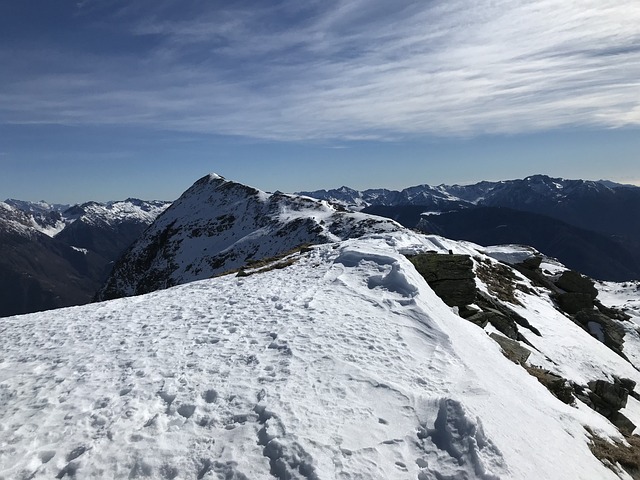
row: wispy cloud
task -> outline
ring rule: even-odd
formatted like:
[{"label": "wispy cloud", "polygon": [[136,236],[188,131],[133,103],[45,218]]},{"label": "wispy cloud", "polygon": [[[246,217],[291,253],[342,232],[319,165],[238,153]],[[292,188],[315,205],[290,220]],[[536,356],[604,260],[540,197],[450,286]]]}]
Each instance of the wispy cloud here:
[{"label": "wispy cloud", "polygon": [[341,0],[302,2],[287,0],[268,7],[262,2],[240,2],[237,7],[213,8],[210,3],[192,0],[176,14],[177,2],[130,2],[111,21],[87,25],[88,35],[108,31],[105,41],[116,41],[119,36],[128,38],[133,48],[96,53],[90,48],[68,49],[58,45],[24,47],[23,51],[0,50],[0,61],[10,68],[0,75],[0,121],[9,123],[112,124],[137,125],[157,129],[287,140],[397,139],[425,135],[475,135],[481,133],[519,133],[564,127],[589,126],[609,128],[640,124],[640,4],[623,0],[558,0],[477,2],[472,0],[424,1]]}]

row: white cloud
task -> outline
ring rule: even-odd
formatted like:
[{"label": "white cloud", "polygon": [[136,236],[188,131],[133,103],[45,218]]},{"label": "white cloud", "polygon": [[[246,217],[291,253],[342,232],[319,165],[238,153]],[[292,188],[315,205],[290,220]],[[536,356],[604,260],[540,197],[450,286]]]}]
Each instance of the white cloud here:
[{"label": "white cloud", "polygon": [[[0,88],[0,116],[10,123],[127,124],[164,129],[286,140],[379,138],[394,139],[425,135],[473,135],[481,133],[519,133],[574,126],[615,127],[640,124],[640,3],[621,0],[575,0],[417,1],[341,0],[332,2],[286,3],[274,10],[265,7],[205,12],[174,21],[158,12],[128,25],[139,39],[152,36],[158,43],[143,55],[134,53],[96,57],[84,53],[80,60],[62,52],[57,71],[43,72],[27,80],[18,76]],[[25,57],[39,63],[39,52],[27,51]]]}]

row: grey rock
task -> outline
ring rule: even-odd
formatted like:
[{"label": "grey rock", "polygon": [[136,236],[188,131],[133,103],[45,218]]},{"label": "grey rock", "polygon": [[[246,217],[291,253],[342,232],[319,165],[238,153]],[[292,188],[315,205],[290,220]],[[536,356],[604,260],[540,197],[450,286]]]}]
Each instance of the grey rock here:
[{"label": "grey rock", "polygon": [[475,275],[473,271],[473,262],[469,256],[452,254],[445,255],[431,254],[420,254],[409,258],[417,270],[426,280],[437,295],[449,306],[462,306],[471,304],[475,301],[476,295]]},{"label": "grey rock", "polygon": [[490,337],[498,343],[506,357],[518,364],[525,364],[531,354],[531,351],[521,345],[517,342],[496,333],[491,333]]},{"label": "grey rock", "polygon": [[598,292],[595,286],[593,280],[574,271],[568,270],[561,275],[555,283],[560,288],[566,292],[588,294],[593,299],[597,298]]}]

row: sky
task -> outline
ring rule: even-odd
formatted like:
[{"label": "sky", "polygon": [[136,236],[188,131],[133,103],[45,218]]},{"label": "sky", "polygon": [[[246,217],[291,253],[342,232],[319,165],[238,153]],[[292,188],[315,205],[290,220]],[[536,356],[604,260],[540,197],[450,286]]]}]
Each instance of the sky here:
[{"label": "sky", "polygon": [[0,197],[66,203],[127,198],[175,199],[198,178],[210,172],[266,190],[296,191],[349,186],[356,188],[401,188],[422,183],[447,184],[518,178],[537,173],[567,178],[606,179],[640,185],[640,2],[623,0],[306,0],[5,0],[0,7]]}]

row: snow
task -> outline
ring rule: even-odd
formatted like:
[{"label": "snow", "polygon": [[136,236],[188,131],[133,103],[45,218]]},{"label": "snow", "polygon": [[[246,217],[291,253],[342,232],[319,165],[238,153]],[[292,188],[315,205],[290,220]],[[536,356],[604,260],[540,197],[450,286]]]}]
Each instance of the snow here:
[{"label": "snow", "polygon": [[489,246],[480,249],[483,253],[499,261],[512,265],[521,263],[530,258],[540,254],[537,250],[529,246],[517,245],[501,245],[497,246]]},{"label": "snow", "polygon": [[7,230],[29,238],[34,230],[31,226],[28,217],[22,212],[16,208],[4,202],[0,202],[0,225]]},{"label": "snow", "polygon": [[[162,279],[163,287],[204,279],[234,269],[244,267],[249,260],[259,260],[279,255],[305,244],[331,242],[372,232],[402,230],[401,226],[392,220],[339,209],[325,201],[277,192],[271,194],[215,176],[206,176],[199,180],[168,208],[140,238],[113,271],[103,292],[110,298],[138,293],[156,279]],[[156,248],[161,241],[162,249]]]},{"label": "snow", "polygon": [[633,317],[633,321],[640,324],[640,281],[631,281],[623,283],[605,282],[596,282],[599,293],[598,297],[605,305],[621,309]]},{"label": "snow", "polygon": [[[618,478],[590,453],[584,424],[604,437],[621,438],[612,425],[584,405],[573,408],[560,402],[522,368],[508,361],[485,331],[455,315],[434,293],[401,252],[435,249],[473,251],[473,244],[401,232],[382,233],[315,247],[291,266],[242,277],[232,275],[200,281],[145,295],[1,320],[0,331],[0,478],[107,478],[364,479],[375,478],[412,479],[611,479]],[[596,378],[596,371],[622,370],[623,361],[582,330],[551,308],[548,298],[526,298],[544,335],[538,342],[543,353],[571,361],[567,368],[574,378]],[[572,348],[557,352],[564,335],[589,342],[593,365],[587,367]]]},{"label": "snow", "polygon": [[[104,224],[111,225],[127,221],[135,221],[149,225],[165,210],[172,204],[169,202],[153,201],[147,202],[134,199],[129,199],[122,201],[114,201],[105,203],[89,202],[80,206],[82,212],[79,218],[84,222],[90,224]],[[76,218],[66,218],[67,223],[77,220]]]}]

